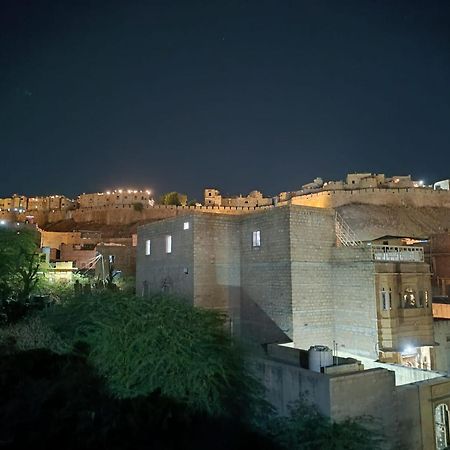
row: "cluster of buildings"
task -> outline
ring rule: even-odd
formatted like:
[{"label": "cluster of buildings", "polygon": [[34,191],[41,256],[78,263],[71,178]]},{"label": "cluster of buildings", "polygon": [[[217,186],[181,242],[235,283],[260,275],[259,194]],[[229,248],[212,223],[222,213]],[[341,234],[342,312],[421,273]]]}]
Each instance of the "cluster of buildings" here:
[{"label": "cluster of buildings", "polygon": [[[443,449],[450,445],[450,204],[449,183],[445,180],[430,187],[409,177],[363,173],[348,175],[345,181],[325,182],[319,178],[295,191],[269,198],[254,190],[247,196],[223,197],[217,189],[206,189],[204,205],[192,208],[182,207],[137,228],[137,235],[105,238],[99,231],[58,232],[41,230],[41,247],[60,278],[75,271],[88,272],[102,280],[112,269],[124,275],[136,275],[136,294],[145,296],[158,290],[178,294],[195,306],[214,309],[227,315],[230,333],[248,342],[256,349],[252,364],[266,387],[270,401],[283,413],[287,412],[289,403],[303,396],[316,405],[320,411],[335,420],[370,415],[379,421],[388,440],[386,448]],[[78,199],[79,208],[90,210],[140,203],[153,207],[150,191],[119,190],[111,192],[81,195]]]},{"label": "cluster of buildings", "polygon": [[14,212],[17,213],[23,213],[27,211],[39,211],[62,210],[72,209],[76,207],[76,202],[62,195],[56,195],[36,197],[29,197],[22,195],[14,194],[12,197],[0,198],[0,211]]},{"label": "cluster of buildings", "polygon": [[150,190],[122,189],[117,190],[87,194],[84,193],[78,196],[76,200],[71,199],[63,195],[57,195],[30,197],[15,194],[10,197],[0,198],[0,211],[20,213],[31,212],[65,211],[80,208],[98,208],[113,207],[125,205],[141,204],[144,206],[154,206],[154,201]]},{"label": "cluster of buildings", "polygon": [[50,268],[45,275],[54,281],[73,281],[73,274],[82,274],[98,281],[105,281],[113,270],[113,276],[134,277],[136,268],[136,253],[135,249],[137,240],[135,235],[128,237],[106,237],[97,231],[79,231],[65,232],[47,231],[38,229],[41,241],[40,247]]}]

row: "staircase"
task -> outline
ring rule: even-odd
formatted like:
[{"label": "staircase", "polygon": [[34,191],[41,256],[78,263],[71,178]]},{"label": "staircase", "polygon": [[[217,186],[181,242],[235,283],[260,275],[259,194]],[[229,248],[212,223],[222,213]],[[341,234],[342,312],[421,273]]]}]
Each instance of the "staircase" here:
[{"label": "staircase", "polygon": [[335,229],[337,240],[337,244],[348,247],[356,247],[364,245],[361,240],[359,240],[354,232],[350,227],[344,220],[340,214],[336,210],[335,217]]}]

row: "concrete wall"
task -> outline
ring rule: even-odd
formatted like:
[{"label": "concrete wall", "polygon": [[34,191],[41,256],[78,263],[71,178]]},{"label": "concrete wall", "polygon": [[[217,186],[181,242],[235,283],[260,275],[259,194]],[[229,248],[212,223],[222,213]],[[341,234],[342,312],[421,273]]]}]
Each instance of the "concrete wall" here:
[{"label": "concrete wall", "polygon": [[435,360],[436,370],[450,374],[450,320],[438,320],[434,319],[434,337],[435,341],[440,345],[434,346],[435,355]]},{"label": "concrete wall", "polygon": [[[332,375],[314,372],[301,367],[299,363],[292,361],[285,361],[274,359],[270,357],[253,357],[251,361],[251,366],[255,374],[265,386],[267,399],[281,415],[289,415],[291,405],[295,407],[295,402],[302,400],[314,405],[320,413],[338,422],[348,419],[360,420],[364,416],[373,418],[372,426],[385,434],[387,441],[383,448],[390,449],[396,448],[397,443],[396,432],[399,424],[395,388],[395,375],[391,372],[381,369],[376,369],[341,373],[337,375]],[[297,352],[299,349],[290,349]],[[420,429],[417,422],[415,426]]]},{"label": "concrete wall", "polygon": [[251,361],[253,371],[266,388],[266,398],[276,409],[279,414],[284,415],[289,415],[290,409],[295,403],[301,399],[308,401],[317,407],[318,411],[324,415],[329,417],[331,412],[330,397],[330,376],[315,372],[300,367],[296,365],[273,360],[266,358],[255,358]]},{"label": "concrete wall", "polygon": [[357,419],[363,417],[369,417],[375,421],[370,425],[384,433],[387,441],[385,448],[394,447],[397,440],[396,433],[398,425],[397,410],[395,399],[395,377],[394,373],[381,369],[371,369],[330,378],[330,417],[337,422],[347,419]]}]

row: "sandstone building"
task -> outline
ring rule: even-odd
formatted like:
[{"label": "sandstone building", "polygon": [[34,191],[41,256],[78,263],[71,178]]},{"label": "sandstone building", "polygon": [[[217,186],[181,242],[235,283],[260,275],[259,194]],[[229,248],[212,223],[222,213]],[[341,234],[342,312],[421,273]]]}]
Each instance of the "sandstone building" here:
[{"label": "sandstone building", "polygon": [[285,206],[243,216],[195,214],[139,227],[137,258],[137,290],[171,290],[193,300],[194,305],[220,309],[228,312],[234,331],[262,343],[292,341],[296,347],[307,348],[315,344],[337,345],[349,352],[401,363],[405,348],[418,349],[420,367],[431,366],[429,347],[434,346],[431,300],[431,274],[420,247],[379,245],[356,247],[341,245],[336,233],[336,216],[333,210],[291,206]]},{"label": "sandstone building", "polygon": [[103,208],[108,207],[112,208],[125,205],[142,204],[143,207],[153,206],[154,201],[150,191],[146,191],[131,189],[117,189],[118,190],[87,194],[81,194],[78,198],[78,204],[80,208]]},{"label": "sandstone building", "polygon": [[273,199],[269,198],[263,197],[262,193],[256,190],[249,193],[249,195],[245,197],[241,195],[234,197],[223,197],[217,189],[205,189],[204,194],[204,206],[231,207],[254,207],[269,206],[273,204]]},{"label": "sandstone building", "polygon": [[[257,372],[268,389],[269,400],[281,411],[300,395],[305,395],[325,414],[336,420],[368,414],[379,419],[393,449],[397,445],[418,449],[445,448],[448,428],[448,409],[450,405],[450,380],[438,373],[423,370],[432,367],[434,344],[430,271],[421,246],[404,245],[404,239],[384,237],[363,244],[333,209],[286,205],[244,215],[194,213],[142,226],[138,230],[136,290],[141,295],[160,290],[180,294],[197,306],[218,309],[228,314],[231,333],[266,347],[266,353],[253,361]],[[335,350],[332,366],[323,368],[323,373],[314,373],[302,361],[301,350],[321,343]],[[378,359],[399,365],[375,363],[364,370],[361,364],[340,360],[338,354],[360,355],[364,363]],[[295,348],[280,347],[281,343]]]}]

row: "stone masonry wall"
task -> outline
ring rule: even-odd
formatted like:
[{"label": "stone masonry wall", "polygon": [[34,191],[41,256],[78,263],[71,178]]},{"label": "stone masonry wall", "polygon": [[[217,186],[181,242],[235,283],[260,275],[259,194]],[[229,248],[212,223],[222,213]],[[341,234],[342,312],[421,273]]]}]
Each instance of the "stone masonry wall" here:
[{"label": "stone masonry wall", "polygon": [[308,349],[312,345],[323,345],[332,346],[334,329],[332,279],[331,253],[336,241],[334,229],[334,216],[332,211],[293,206],[290,209],[290,265],[292,284],[292,296],[293,340],[296,347]]},{"label": "stone masonry wall", "polygon": [[224,311],[229,313],[233,328],[237,333],[239,326],[240,270],[240,242],[239,221],[232,217],[214,214],[196,214],[192,216],[194,240],[193,252],[194,264],[194,305]]},{"label": "stone masonry wall", "polygon": [[450,208],[450,191],[442,190],[435,190],[427,188],[382,189],[378,188],[366,188],[368,189],[325,191],[294,197],[290,200],[292,204],[325,208],[333,208],[352,203],[359,203],[377,205],[408,206],[417,207],[443,207]]},{"label": "stone masonry wall", "polygon": [[[286,342],[293,338],[292,307],[291,300],[292,296],[290,263],[289,208],[277,208],[272,210],[242,217],[241,222],[241,293],[242,319],[245,323],[246,332],[253,335],[253,338],[262,342]],[[260,231],[261,246],[257,247],[252,247],[252,235],[253,231]]]},{"label": "stone masonry wall", "polygon": [[[159,292],[163,291],[176,293],[192,301],[194,297],[194,269],[193,240],[192,217],[169,219],[163,222],[157,222],[147,226],[143,226],[139,229],[137,247],[136,294],[144,295],[146,289],[144,283],[145,281],[149,292]],[[172,235],[172,253],[166,253],[166,243],[165,239],[167,235]],[[145,255],[146,239],[151,241],[151,255]],[[183,224],[186,220],[190,225],[189,230],[184,230]]]},{"label": "stone masonry wall", "polygon": [[332,281],[334,305],[334,337],[338,350],[344,351],[368,357],[378,358],[377,347],[378,338],[377,319],[377,310],[375,288],[375,272],[374,265],[370,258],[369,250],[344,247],[338,247],[333,250],[333,272]]}]

